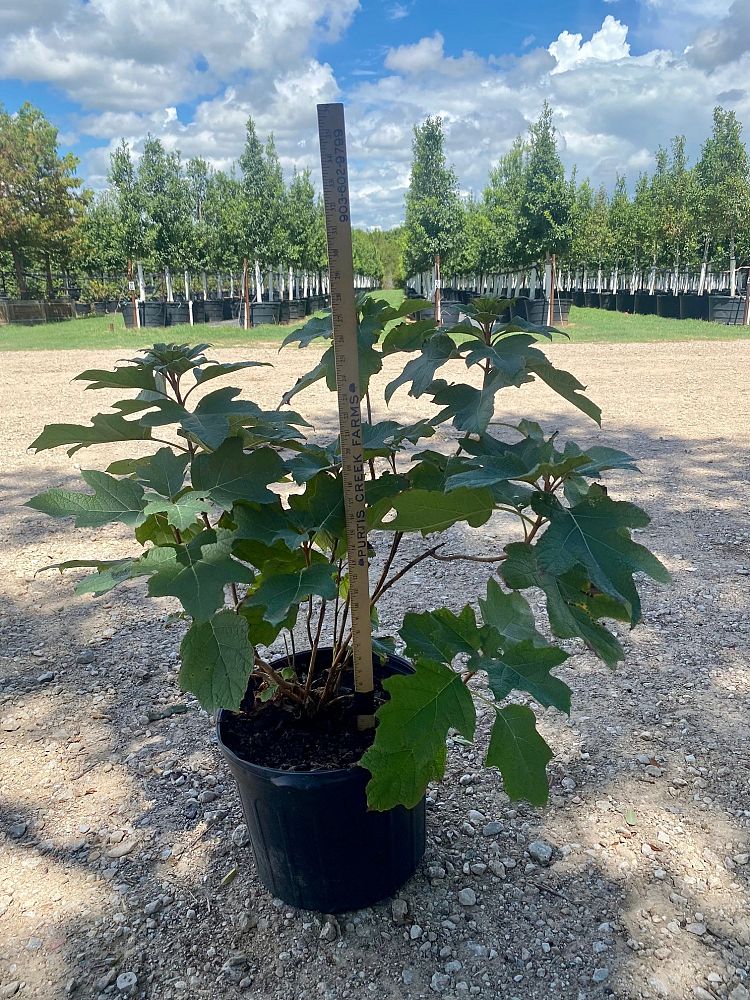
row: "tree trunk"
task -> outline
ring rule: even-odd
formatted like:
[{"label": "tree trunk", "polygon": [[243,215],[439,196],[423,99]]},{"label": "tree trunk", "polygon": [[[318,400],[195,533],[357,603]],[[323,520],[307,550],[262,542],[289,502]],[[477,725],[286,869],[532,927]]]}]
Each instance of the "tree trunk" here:
[{"label": "tree trunk", "polygon": [[230,299],[234,299],[234,278],[233,271],[230,270],[229,278],[230,284]]},{"label": "tree trunk", "polygon": [[139,289],[139,300],[144,303],[146,293],[142,261],[138,260],[137,263],[137,273]]},{"label": "tree trunk", "polygon": [[254,262],[255,282],[256,286],[255,293],[255,297],[258,302],[262,301],[263,290],[262,285],[259,261],[256,259]]},{"label": "tree trunk", "polygon": [[202,272],[202,286],[204,301],[208,301],[208,287],[207,274],[204,268]]},{"label": "tree trunk", "polygon": [[733,233],[730,239],[730,297],[736,297],[737,293],[736,263],[735,237]]},{"label": "tree trunk", "polygon": [[437,326],[440,326],[442,322],[441,307],[441,291],[440,268],[440,255],[435,253],[434,262],[434,315]]},{"label": "tree trunk", "polygon": [[164,272],[166,290],[167,302],[171,303],[174,302],[172,279],[169,267],[165,267]]},{"label": "tree trunk", "polygon": [[273,269],[269,267],[268,272],[268,288],[269,302],[273,302],[274,292],[274,282]]},{"label": "tree trunk", "polygon": [[706,235],[704,243],[704,252],[701,266],[698,290],[698,294],[702,295],[704,292],[706,284],[709,246],[710,244],[710,238]]},{"label": "tree trunk", "polygon": [[546,254],[545,260],[544,283],[544,297],[548,304],[551,298],[552,284],[552,261],[550,255]]},{"label": "tree trunk", "polygon": [[22,254],[19,249],[13,248],[12,253],[17,284],[20,298],[24,299],[28,298],[29,293],[25,273]]},{"label": "tree trunk", "polygon": [[249,285],[249,270],[247,257],[243,263],[243,284],[244,306],[244,328],[249,329],[252,325],[252,317],[250,304]]},{"label": "tree trunk", "polygon": [[50,260],[48,255],[45,255],[45,267],[46,289],[46,295],[48,300],[52,300],[54,296],[54,292]]},{"label": "tree trunk", "polygon": [[188,305],[189,315],[189,322],[192,327],[194,325],[193,316],[193,311],[190,284],[190,276],[188,270],[184,270],[184,278],[185,298]]}]

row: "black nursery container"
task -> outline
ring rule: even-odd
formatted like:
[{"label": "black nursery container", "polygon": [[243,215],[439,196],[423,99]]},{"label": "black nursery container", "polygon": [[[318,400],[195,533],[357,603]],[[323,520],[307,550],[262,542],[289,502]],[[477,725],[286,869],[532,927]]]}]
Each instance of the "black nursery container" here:
[{"label": "black nursery container", "polygon": [[164,327],[166,324],[166,303],[162,301],[147,301],[140,304],[142,327]]},{"label": "black nursery container", "polygon": [[[411,810],[400,806],[384,812],[368,811],[365,791],[370,775],[363,767],[291,773],[242,761],[223,741],[226,713],[223,709],[217,720],[218,743],[236,780],[260,882],[277,898],[298,908],[330,913],[349,911],[367,907],[394,894],[414,873],[425,852],[425,799]],[[392,655],[384,665],[375,665],[380,676],[410,673],[413,667],[404,660]],[[317,662],[324,666],[332,651],[319,649]],[[294,658],[299,665],[304,664],[310,652],[302,652]],[[275,665],[280,668],[288,664],[285,657]]]},{"label": "black nursery container", "polygon": [[168,302],[166,305],[166,325],[171,326],[189,323],[189,310],[187,302]]},{"label": "black nursery container", "polygon": [[643,292],[636,292],[634,299],[634,311],[639,314],[644,315],[655,315],[657,306],[656,301],[656,295]]},{"label": "black nursery container", "polygon": [[585,307],[585,293],[582,289],[578,289],[573,291],[573,304],[577,307]]},{"label": "black nursery container", "polygon": [[588,308],[599,308],[601,304],[601,296],[599,292],[593,291],[585,291],[585,306]]},{"label": "black nursery container", "polygon": [[530,301],[527,297],[518,296],[513,302],[510,308],[511,312],[511,317],[519,317],[527,321],[529,320],[529,311]]},{"label": "black nursery container", "polygon": [[686,293],[680,296],[680,319],[695,319],[708,321],[709,317],[709,297],[706,295],[700,295]]},{"label": "black nursery container", "polygon": [[222,322],[224,319],[224,300],[206,300],[204,303],[204,314],[205,322],[210,324]]},{"label": "black nursery container", "polygon": [[658,317],[676,319],[680,319],[680,304],[679,297],[668,293],[656,296],[656,312]]},{"label": "black nursery container", "polygon": [[618,291],[615,296],[615,307],[618,312],[625,312],[632,313],[634,310],[634,295],[630,292]]}]

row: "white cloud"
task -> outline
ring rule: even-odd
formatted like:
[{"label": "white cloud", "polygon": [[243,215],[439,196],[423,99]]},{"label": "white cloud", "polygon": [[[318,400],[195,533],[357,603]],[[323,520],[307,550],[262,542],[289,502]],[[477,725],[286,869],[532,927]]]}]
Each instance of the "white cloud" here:
[{"label": "white cloud", "polygon": [[208,5],[202,0],[127,0],[92,0],[88,3],[33,0],[30,18],[15,17],[0,47],[0,76],[53,83],[86,107],[101,110],[133,110],[146,112],[165,102],[177,103],[215,92],[219,86],[250,73],[270,74],[271,82],[277,73],[292,70],[320,41],[334,42],[341,37],[359,6],[359,0],[216,0]]},{"label": "white cloud", "polygon": [[388,20],[400,20],[409,16],[411,12],[411,5],[397,2],[390,7],[387,12]]},{"label": "white cloud", "polygon": [[709,70],[734,61],[750,50],[750,0],[734,0],[730,8],[717,24],[700,30],[687,50],[688,59],[694,64]]},{"label": "white cloud", "polygon": [[607,15],[600,29],[592,35],[591,39],[585,42],[581,34],[564,31],[559,35],[557,40],[549,45],[548,50],[558,63],[552,73],[561,73],[587,62],[611,62],[629,57],[630,45],[626,42],[628,27],[611,15]]}]

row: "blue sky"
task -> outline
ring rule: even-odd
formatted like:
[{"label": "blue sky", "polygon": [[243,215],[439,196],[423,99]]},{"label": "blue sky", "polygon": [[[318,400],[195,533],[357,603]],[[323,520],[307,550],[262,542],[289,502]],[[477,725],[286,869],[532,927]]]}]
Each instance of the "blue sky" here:
[{"label": "blue sky", "polygon": [[464,191],[480,191],[490,168],[549,100],[554,108],[563,159],[596,182],[611,186],[618,171],[634,182],[639,170],[650,167],[656,146],[678,133],[686,133],[690,154],[697,155],[716,102],[732,108],[750,125],[750,3],[746,0],[538,0],[534,4],[462,0],[246,0],[239,6],[232,0],[95,0],[27,0],[26,4],[0,10],[0,100],[12,111],[25,99],[39,105],[59,127],[62,144],[81,157],[80,172],[93,187],[104,187],[110,150],[124,136],[137,154],[149,131],[186,156],[201,155],[226,169],[241,151],[245,119],[252,114],[262,135],[273,130],[286,172],[309,166],[316,174],[315,102],[342,98],[347,106],[354,213],[360,224],[388,226],[400,220],[408,176],[412,125],[432,113],[444,118],[447,150]]}]

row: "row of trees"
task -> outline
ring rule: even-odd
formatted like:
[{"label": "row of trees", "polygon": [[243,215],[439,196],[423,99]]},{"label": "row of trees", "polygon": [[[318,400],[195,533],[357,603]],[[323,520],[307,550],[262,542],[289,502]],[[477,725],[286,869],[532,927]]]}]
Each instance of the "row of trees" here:
[{"label": "row of trees", "polygon": [[412,177],[406,199],[405,270],[410,275],[432,269],[435,254],[440,254],[444,273],[471,274],[517,271],[541,266],[550,254],[557,257],[559,266],[575,271],[605,269],[642,273],[652,268],[701,268],[701,281],[710,263],[717,269],[729,269],[734,295],[737,256],[750,258],[750,164],[736,115],[718,106],[714,111],[712,133],[703,144],[699,160],[691,167],[687,159],[684,135],[673,138],[668,148],[658,148],[654,172],[641,174],[631,195],[620,174],[610,195],[604,187],[594,188],[588,179],[579,180],[575,168],[567,179],[558,152],[551,108],[546,103],[538,121],[531,126],[528,136],[519,137],[491,171],[482,197],[461,198],[455,173],[446,161],[441,119],[429,118],[414,130]]},{"label": "row of trees", "polygon": [[[57,148],[57,131],[39,110],[27,104],[13,117],[0,109],[0,266],[6,287],[23,295],[30,294],[29,275],[44,273],[47,297],[53,296],[53,273],[117,277],[121,291],[125,277],[146,270],[163,272],[170,298],[173,273],[185,271],[202,275],[204,290],[214,272],[237,273],[246,258],[258,276],[271,266],[318,272],[327,266],[324,211],[308,171],[296,172],[286,185],[272,135],[261,142],[252,119],[247,120],[245,145],[236,166],[228,172],[213,169],[206,160],[198,157],[183,161],[179,153],[167,151],[159,139],[149,136],[137,161],[124,140],[111,156],[108,189],[95,195],[84,189],[75,172],[79,161],[70,154],[61,157]],[[402,280],[400,232],[376,233],[354,230],[355,271],[377,280]]]},{"label": "row of trees", "polygon": [[[572,173],[567,178],[558,151],[551,109],[546,104],[538,121],[500,158],[480,196],[461,197],[456,173],[447,165],[441,119],[430,118],[415,128],[411,180],[406,199],[405,226],[391,231],[354,232],[355,271],[388,285],[432,267],[436,253],[441,255],[444,273],[469,274],[527,270],[556,254],[559,269],[640,272],[655,268],[730,268],[733,290],[736,259],[750,257],[750,168],[740,125],[733,112],[715,108],[712,130],[695,165],[689,165],[683,135],[657,151],[654,172],[641,174],[632,193],[620,175],[611,194]],[[24,295],[55,292],[55,275],[118,276],[121,291],[126,274],[138,265],[164,274],[171,295],[171,274],[185,270],[202,275],[205,288],[214,272],[237,273],[247,258],[257,273],[278,266],[316,272],[326,267],[323,209],[308,171],[296,172],[286,184],[272,135],[262,142],[249,118],[243,151],[231,171],[214,170],[203,158],[183,159],[150,136],[137,160],[124,140],[111,156],[109,188],[95,195],[83,187],[74,155],[58,153],[57,130],[38,109],[26,103],[14,116],[0,109],[0,291]]]}]

